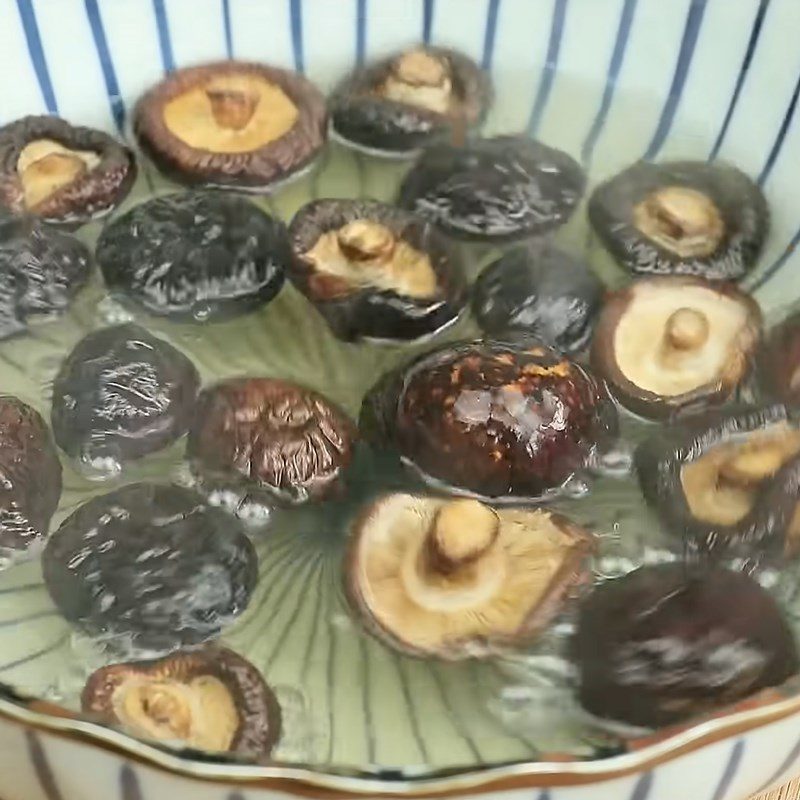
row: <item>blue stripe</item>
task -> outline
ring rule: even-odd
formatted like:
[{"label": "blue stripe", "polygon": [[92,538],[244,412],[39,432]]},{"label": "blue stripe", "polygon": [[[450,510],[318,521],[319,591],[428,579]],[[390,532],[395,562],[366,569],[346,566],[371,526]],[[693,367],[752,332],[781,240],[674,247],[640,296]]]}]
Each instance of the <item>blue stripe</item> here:
[{"label": "blue stripe", "polygon": [[740,739],[734,744],[727,764],[716,790],[710,800],[723,800],[735,777],[743,755],[745,747],[745,741]]},{"label": "blue stripe", "polygon": [[788,261],[796,252],[800,242],[800,227],[791,240],[782,254],[776,260],[773,264],[763,271],[749,288],[750,293],[756,291],[769,281]]},{"label": "blue stripe", "polygon": [[724,140],[749,70],[761,32],[766,14],[770,4],[771,0],[761,0],[753,24],[751,34],[730,103],[721,128],[713,147],[709,155],[709,160],[715,160]]},{"label": "blue stripe", "polygon": [[174,70],[175,64],[170,37],[168,20],[164,3],[164,0],[153,0],[153,6],[156,22],[162,61],[162,65],[165,72],[170,72]]},{"label": "blue stripe", "polygon": [[772,785],[778,782],[793,766],[798,757],[800,757],[800,738],[794,745],[779,767],[767,781],[756,791],[755,795],[760,795]]},{"label": "blue stripe", "polygon": [[359,66],[364,63],[366,47],[366,28],[367,6],[367,0],[357,0],[356,17],[356,62]]},{"label": "blue stripe", "polygon": [[117,78],[111,57],[98,5],[98,0],[85,0],[85,9],[94,40],[96,50],[103,76],[113,119],[119,132],[124,131],[126,113]]},{"label": "blue stripe", "polygon": [[489,0],[484,37],[482,64],[483,69],[487,70],[491,69],[493,55],[496,35],[498,13],[500,4],[500,0]]},{"label": "blue stripe", "polygon": [[640,777],[635,786],[631,796],[630,800],[646,800],[650,793],[653,783],[653,772],[647,772]]},{"label": "blue stripe", "polygon": [[537,131],[554,82],[563,32],[567,4],[567,0],[555,0],[554,8],[546,61],[542,74],[535,101],[531,113],[528,125],[528,132],[533,135]]},{"label": "blue stripe", "polygon": [[26,39],[30,58],[36,74],[46,109],[51,114],[58,114],[57,103],[45,57],[37,22],[31,0],[17,0],[18,10]]},{"label": "blue stripe", "polygon": [[233,57],[233,47],[230,8],[230,0],[222,0],[222,13],[224,29],[226,52],[226,54],[229,59]]},{"label": "blue stripe", "polygon": [[604,91],[599,109],[585,140],[582,149],[582,159],[587,166],[591,161],[594,150],[607,118],[613,98],[617,82],[622,65],[638,0],[625,0],[621,15],[614,47],[608,70]]},{"label": "blue stripe", "polygon": [[698,38],[707,4],[707,0],[692,0],[688,13],[673,79],[660,119],[652,140],[645,154],[645,159],[653,159],[658,153],[670,131],[688,74]]},{"label": "blue stripe", "polygon": [[796,110],[800,93],[800,77],[799,77],[785,115],[772,148],[763,168],[758,178],[759,185],[763,185],[766,181],[779,155]]},{"label": "blue stripe", "polygon": [[429,44],[431,40],[432,25],[433,21],[435,0],[423,0],[423,26],[422,39],[425,44]]},{"label": "blue stripe", "polygon": [[303,73],[305,69],[304,64],[302,17],[302,0],[290,0],[290,11],[291,33],[295,65],[295,71]]}]

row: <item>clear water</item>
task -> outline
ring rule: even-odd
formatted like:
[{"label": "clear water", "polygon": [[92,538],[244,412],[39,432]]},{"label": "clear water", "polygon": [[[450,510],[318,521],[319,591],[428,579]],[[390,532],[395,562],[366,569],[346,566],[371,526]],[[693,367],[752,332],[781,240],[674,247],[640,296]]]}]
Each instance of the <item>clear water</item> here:
[{"label": "clear water", "polygon": [[[350,615],[341,591],[342,548],[351,514],[374,494],[389,488],[418,490],[409,476],[363,447],[359,448],[346,501],[277,512],[254,505],[238,509],[259,551],[261,579],[249,609],[223,637],[226,643],[256,664],[277,692],[285,714],[284,736],[274,755],[279,761],[308,763],[326,769],[402,769],[411,774],[545,757],[556,752],[590,759],[614,751],[618,739],[584,715],[572,699],[572,671],[562,655],[571,620],[565,615],[529,652],[482,662],[440,663],[403,657],[363,633]],[[321,391],[356,417],[363,394],[383,371],[408,357],[421,346],[349,345],[335,340],[311,307],[288,283],[274,302],[255,314],[212,325],[177,324],[140,315],[136,319],[190,355],[206,384],[223,377],[245,374],[282,377]],[[21,690],[77,709],[79,692],[90,672],[109,661],[101,646],[75,633],[57,614],[43,586],[37,557],[0,572],[0,680]],[[625,415],[620,450],[573,483],[574,491],[553,505],[598,534],[602,545],[595,566],[598,579],[621,574],[642,563],[668,558],[669,543],[629,475],[631,448],[649,426]],[[39,325],[26,336],[0,344],[3,392],[17,395],[48,417],[52,379],[64,355],[88,330],[132,318],[105,293],[97,275],[66,317]],[[311,197],[371,197],[391,201],[406,164],[375,160],[331,145],[315,172],[258,203],[287,220]],[[181,441],[174,446],[126,467],[123,474],[80,471],[64,457],[64,492],[53,526],[91,496],[140,479],[188,482]],[[588,251],[596,268],[612,283],[620,276],[589,239],[582,212],[557,237],[575,251]],[[765,575],[789,614],[800,626],[800,610],[795,567],[779,575]],[[136,187],[122,211],[148,196],[177,189],[144,163]],[[489,247],[464,246],[472,276],[499,251]],[[441,336],[445,339],[472,338],[479,330],[468,316]],[[92,245],[102,227],[96,222],[78,234]],[[229,505],[236,500],[218,493],[214,501]]]}]

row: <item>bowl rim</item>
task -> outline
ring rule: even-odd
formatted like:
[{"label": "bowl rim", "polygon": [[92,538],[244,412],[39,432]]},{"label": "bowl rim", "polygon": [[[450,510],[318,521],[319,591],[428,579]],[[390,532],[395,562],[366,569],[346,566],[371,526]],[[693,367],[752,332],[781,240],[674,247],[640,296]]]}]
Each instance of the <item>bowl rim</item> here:
[{"label": "bowl rim", "polygon": [[[0,685],[0,719],[27,728],[32,737],[38,732],[105,751],[114,756],[185,779],[262,790],[275,790],[294,796],[333,800],[405,797],[449,797],[523,789],[584,786],[642,774],[680,757],[800,714],[800,696],[765,702],[754,707],[709,719],[633,751],[603,759],[580,761],[522,761],[492,766],[448,769],[417,776],[410,774],[389,778],[356,769],[327,770],[304,765],[250,765],[209,761],[193,758],[187,752],[163,747],[136,739],[125,733],[82,718],[78,713],[47,701],[18,696],[9,686]],[[764,786],[780,778],[786,765],[782,765]]]}]

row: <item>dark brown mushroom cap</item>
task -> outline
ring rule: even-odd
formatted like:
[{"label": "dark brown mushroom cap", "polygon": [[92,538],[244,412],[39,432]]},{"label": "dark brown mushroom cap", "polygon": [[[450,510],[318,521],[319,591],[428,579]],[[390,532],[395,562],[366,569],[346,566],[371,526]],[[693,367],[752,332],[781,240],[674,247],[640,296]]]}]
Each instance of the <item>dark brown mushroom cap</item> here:
[{"label": "dark brown mushroom cap", "polygon": [[580,703],[593,714],[639,726],[660,727],[726,707],[765,688],[780,685],[798,671],[798,654],[790,627],[770,594],[746,574],[716,567],[706,568],[679,563],[646,566],[621,578],[603,583],[583,599],[570,651],[579,671]]},{"label": "dark brown mushroom cap", "polygon": [[[633,460],[645,500],[656,509],[670,531],[691,550],[723,556],[737,556],[755,561],[781,559],[798,551],[800,532],[800,421],[781,404],[761,407],[743,406],[725,412],[711,411],[687,417],[658,431],[639,445]],[[738,481],[728,468],[736,465],[736,457],[758,455],[760,449],[768,461],[758,466],[746,482]],[[709,475],[694,478],[688,468],[708,458]],[[705,508],[713,510],[715,504],[722,513],[710,513],[706,509],[700,518],[693,509]],[[697,491],[697,500],[687,497],[687,491]]]},{"label": "dark brown mushroom cap", "polygon": [[795,313],[769,332],[758,359],[760,376],[768,392],[773,396],[783,402],[794,405],[800,405],[800,314]]},{"label": "dark brown mushroom cap", "polygon": [[544,630],[569,599],[573,589],[589,577],[589,555],[595,546],[593,536],[560,514],[540,509],[496,509],[497,531],[487,548],[459,564],[451,562],[443,569],[440,561],[431,558],[429,529],[446,508],[475,501],[391,493],[378,499],[361,513],[351,528],[345,565],[344,585],[352,610],[369,632],[393,648],[416,657],[433,657],[449,660],[485,657],[528,644]]},{"label": "dark brown mushroom cap", "polygon": [[[455,248],[430,225],[407,212],[387,204],[369,200],[325,199],[312,202],[299,209],[288,229],[294,258],[290,276],[293,283],[314,305],[338,337],[350,341],[362,338],[386,340],[411,340],[435,333],[455,320],[463,310],[466,300],[466,285],[460,257]],[[429,296],[410,296],[397,290],[367,285],[353,285],[343,278],[320,271],[306,255],[324,234],[338,230],[355,221],[373,222],[391,231],[397,243],[402,242],[428,258],[436,280],[435,291]]]},{"label": "dark brown mushroom cap", "polygon": [[[657,164],[639,162],[598,186],[589,200],[587,216],[605,246],[619,263],[633,273],[695,275],[715,280],[736,280],[744,276],[755,264],[766,239],[769,228],[769,210],[764,195],[756,183],[734,166],[717,162],[676,161]],[[676,189],[685,195],[676,204],[650,210],[661,218],[656,224],[663,229],[667,237],[652,236],[637,223],[637,214],[649,200]],[[701,247],[691,247],[683,254],[679,242],[692,240]]]},{"label": "dark brown mushroom cap", "polygon": [[[169,727],[170,711],[180,713],[185,727],[192,728],[198,708],[180,708],[176,702],[164,697],[163,708],[158,708],[158,683],[168,683],[192,690],[192,683],[209,679],[217,680],[229,694],[237,716],[235,729],[227,750],[251,757],[267,757],[279,739],[281,731],[281,709],[276,697],[254,666],[244,658],[225,648],[210,647],[200,650],[182,651],[159,660],[121,663],[101,668],[90,676],[82,692],[82,710],[109,725],[120,725],[140,734],[134,721],[122,718],[118,712],[116,696],[127,683],[135,683],[134,691],[144,685],[154,685],[153,693],[139,701],[137,711],[155,717],[154,721]],[[193,742],[183,740],[182,744],[189,747]]]},{"label": "dark brown mushroom cap", "polygon": [[[134,182],[136,175],[136,164],[132,151],[102,131],[80,126],[74,126],[62,119],[52,116],[27,116],[0,128],[0,204],[17,214],[33,213],[51,223],[80,224],[110,211],[124,199]],[[68,183],[56,189],[32,209],[27,207],[24,186],[18,168],[19,159],[26,146],[38,140],[51,140],[69,150],[90,152],[97,156],[98,163]]]},{"label": "dark brown mushroom cap", "polygon": [[23,551],[47,536],[51,517],[58,507],[62,486],[62,468],[45,422],[39,413],[15,397],[0,395],[0,553],[7,555],[9,551]]},{"label": "dark brown mushroom cap", "polygon": [[[143,95],[138,102],[134,114],[134,128],[141,146],[163,171],[186,183],[258,190],[292,174],[308,164],[324,144],[327,136],[327,112],[324,98],[313,84],[301,75],[275,67],[242,61],[220,61],[175,71]],[[217,77],[250,76],[273,85],[282,91],[296,108],[297,116],[291,127],[283,134],[250,151],[233,153],[219,152],[192,146],[171,131],[164,120],[164,108],[171,101],[189,91],[204,86]]]},{"label": "dark brown mushroom cap", "polygon": [[274,498],[291,503],[326,497],[335,489],[352,458],[355,433],[353,424],[344,412],[318,393],[282,380],[266,378],[235,378],[223,381],[201,392],[187,442],[187,457],[196,471],[211,478],[233,479],[251,487],[263,489]]},{"label": "dark brown mushroom cap", "polygon": [[[366,67],[359,67],[336,87],[330,99],[332,129],[344,141],[369,150],[410,156],[422,146],[455,134],[460,135],[463,129],[478,126],[484,119],[492,103],[493,93],[489,76],[470,58],[452,49],[439,47],[420,46],[396,52]],[[453,108],[447,113],[440,113],[432,109],[382,96],[377,89],[384,83],[402,56],[415,51],[427,54],[445,63],[452,86]]]},{"label": "dark brown mushroom cap", "polygon": [[[762,317],[760,308],[754,299],[732,285],[690,276],[661,276],[639,280],[607,297],[595,329],[591,353],[592,365],[597,374],[605,379],[616,399],[633,412],[648,418],[665,418],[683,410],[724,402],[749,371],[761,335]],[[694,323],[703,323],[702,330]]]},{"label": "dark brown mushroom cap", "polygon": [[599,449],[605,448],[616,438],[617,413],[603,386],[577,364],[535,341],[513,343],[481,341],[445,345],[383,376],[363,400],[360,424],[363,432],[377,444],[396,448],[402,460],[432,486],[444,486],[498,502],[522,502],[555,493]]}]

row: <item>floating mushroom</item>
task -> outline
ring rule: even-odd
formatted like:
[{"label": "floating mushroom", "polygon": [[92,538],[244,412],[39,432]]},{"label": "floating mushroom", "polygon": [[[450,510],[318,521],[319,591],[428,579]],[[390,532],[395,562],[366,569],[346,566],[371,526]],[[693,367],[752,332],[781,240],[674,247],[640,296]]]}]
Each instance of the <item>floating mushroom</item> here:
[{"label": "floating mushroom", "polygon": [[762,407],[742,407],[723,413],[706,414],[690,417],[653,435],[639,446],[634,460],[646,500],[656,508],[671,530],[695,550],[735,554],[752,559],[795,555],[800,549],[800,425],[781,404]]},{"label": "floating mushroom", "polygon": [[715,280],[736,280],[744,276],[754,265],[765,242],[769,226],[769,211],[762,191],[754,181],[733,166],[717,163],[683,161],[658,164],[639,162],[598,187],[590,199],[588,209],[589,219],[605,246],[622,266],[633,273],[694,275]]},{"label": "floating mushroom", "polygon": [[453,50],[437,47],[420,46],[392,55],[364,68],[358,68],[337,87],[330,100],[332,129],[339,140],[349,145],[379,155],[409,156],[423,145],[454,135],[459,136],[482,121],[491,103],[492,91],[488,76],[469,58]]},{"label": "floating mushroom", "polygon": [[453,659],[486,656],[501,649],[526,645],[539,634],[567,600],[571,589],[587,576],[587,558],[593,546],[593,536],[561,516],[545,510],[493,509],[473,499],[448,500],[404,494],[391,494],[379,499],[363,513],[353,527],[346,565],[345,586],[353,607],[369,631],[393,647],[413,655]]},{"label": "floating mushroom", "polygon": [[202,650],[182,651],[160,660],[114,664],[97,670],[89,677],[82,694],[82,710],[108,725],[119,726],[136,736],[209,752],[233,752],[251,757],[267,757],[281,734],[281,710],[275,695],[252,664],[232,651],[224,648],[207,648]]},{"label": "floating mushroom", "polygon": [[107,134],[90,128],[75,126],[55,116],[28,116],[0,128],[0,204],[17,214],[31,213],[51,223],[81,224],[109,212],[125,198],[136,176],[136,166],[132,152]]},{"label": "floating mushroom", "polygon": [[597,373],[606,379],[612,392],[621,403],[636,413],[649,418],[665,417],[687,407],[724,402],[747,374],[761,334],[762,318],[758,304],[749,296],[732,286],[689,276],[672,276],[642,279],[608,297],[595,329],[592,350],[592,363]]},{"label": "floating mushroom", "polygon": [[134,127],[141,145],[162,170],[183,182],[248,190],[265,190],[307,166],[326,142],[327,119],[324,99],[314,85],[301,75],[266,65],[235,61],[224,61],[177,70],[151,89],[139,100],[135,112]]},{"label": "floating mushroom", "polygon": [[409,340],[432,335],[456,320],[465,303],[465,286],[460,260],[454,250],[432,227],[403,211],[379,202],[337,199],[316,201],[302,207],[293,220],[289,231],[295,264],[290,274],[295,285],[315,306],[338,337],[345,339]]}]

